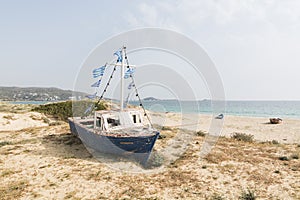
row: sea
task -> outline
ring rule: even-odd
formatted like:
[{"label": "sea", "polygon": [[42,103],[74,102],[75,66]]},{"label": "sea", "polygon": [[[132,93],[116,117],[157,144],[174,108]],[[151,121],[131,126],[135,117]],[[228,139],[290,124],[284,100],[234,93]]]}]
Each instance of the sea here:
[{"label": "sea", "polygon": [[40,105],[52,102],[54,101],[11,101],[8,103],[13,104],[22,104],[20,105],[24,104],[27,104]]},{"label": "sea", "polygon": [[[270,117],[289,118],[300,119],[300,101],[226,101],[224,105],[225,105],[225,110],[219,111],[226,115],[242,116],[261,117]],[[208,100],[196,101],[189,101],[167,100],[153,100],[151,101],[143,101],[142,103],[146,110],[149,110],[155,112],[161,112],[188,113],[195,114],[193,113],[210,114],[215,113],[216,109],[214,111],[212,101]],[[17,102],[9,102],[15,104],[43,104],[50,103],[47,101],[21,101]],[[140,104],[138,101],[132,101],[128,103],[137,106]]]},{"label": "sea", "polygon": [[[173,112],[192,113],[211,114],[217,111],[221,112],[227,115],[241,116],[260,117],[270,117],[289,118],[300,119],[300,101],[227,101],[223,104],[225,109],[225,110],[221,109],[218,103],[214,104],[218,108],[213,110],[213,105],[211,101],[207,100],[199,101],[188,101],[166,100],[155,100],[153,101],[146,101],[142,102],[145,109],[150,110],[156,112]],[[139,105],[139,102],[129,102],[134,105]]]}]

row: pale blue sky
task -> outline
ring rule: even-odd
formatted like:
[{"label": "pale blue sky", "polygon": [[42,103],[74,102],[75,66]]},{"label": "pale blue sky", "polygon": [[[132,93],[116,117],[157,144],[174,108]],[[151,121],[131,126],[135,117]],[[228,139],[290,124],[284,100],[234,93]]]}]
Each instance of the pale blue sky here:
[{"label": "pale blue sky", "polygon": [[65,89],[72,89],[78,71],[82,63],[92,49],[111,36],[129,30],[142,27],[159,27],[174,30],[186,35],[202,46],[213,60],[222,78],[227,99],[244,100],[300,100],[300,86],[299,82],[300,66],[300,1],[295,0],[275,1],[240,1],[236,0],[202,1],[107,1],[30,1],[13,1],[0,1],[0,85],[7,86],[34,86],[57,87]]}]

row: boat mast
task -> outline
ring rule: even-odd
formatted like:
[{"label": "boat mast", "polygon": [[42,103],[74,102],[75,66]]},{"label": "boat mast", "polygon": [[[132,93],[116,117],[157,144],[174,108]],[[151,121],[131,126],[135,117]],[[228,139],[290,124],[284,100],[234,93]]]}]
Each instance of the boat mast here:
[{"label": "boat mast", "polygon": [[123,109],[123,105],[124,101],[123,103],[124,99],[123,101],[124,95],[124,86],[123,88],[124,82],[124,77],[125,61],[125,48],[127,47],[123,46],[122,51],[122,59],[121,74],[121,82],[120,97],[121,95],[120,100],[120,110],[122,113]]}]

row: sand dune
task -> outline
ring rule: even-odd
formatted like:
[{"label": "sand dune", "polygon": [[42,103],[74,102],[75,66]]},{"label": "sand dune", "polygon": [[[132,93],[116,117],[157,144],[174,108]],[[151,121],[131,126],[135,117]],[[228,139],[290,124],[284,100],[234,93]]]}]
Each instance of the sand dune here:
[{"label": "sand dune", "polygon": [[20,130],[25,128],[36,127],[44,126],[48,126],[48,122],[47,124],[48,119],[42,114],[35,112],[30,112],[26,113],[19,114],[15,113],[0,113],[0,131],[5,131]]}]

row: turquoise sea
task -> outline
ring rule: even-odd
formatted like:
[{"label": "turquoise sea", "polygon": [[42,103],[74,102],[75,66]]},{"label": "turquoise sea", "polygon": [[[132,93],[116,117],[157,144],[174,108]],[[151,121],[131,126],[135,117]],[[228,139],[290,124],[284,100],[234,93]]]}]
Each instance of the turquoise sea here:
[{"label": "turquoise sea", "polygon": [[[260,117],[269,117],[292,118],[300,118],[300,101],[226,101],[225,106],[225,112],[222,112],[228,115],[245,116]],[[146,109],[157,112],[173,112],[194,113],[211,114],[213,110],[212,109],[212,102],[208,100],[200,101],[188,101],[166,100],[157,100],[155,101],[144,101],[143,104]],[[138,105],[138,102],[130,102],[131,104]]]},{"label": "turquoise sea", "polygon": [[8,103],[13,104],[27,104],[40,105],[45,104],[51,102],[49,101],[11,101]]}]

